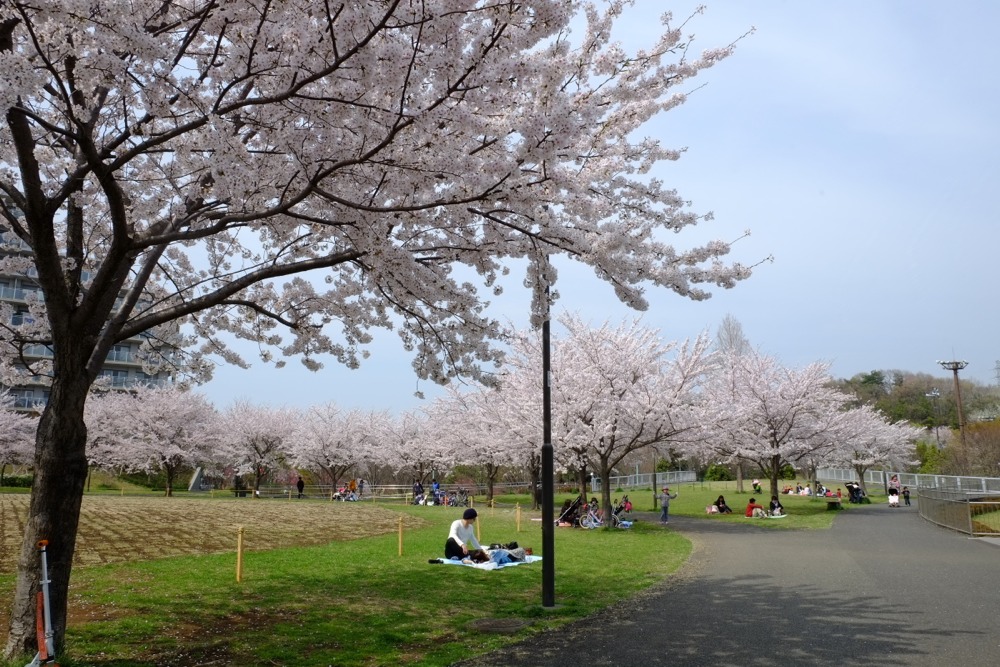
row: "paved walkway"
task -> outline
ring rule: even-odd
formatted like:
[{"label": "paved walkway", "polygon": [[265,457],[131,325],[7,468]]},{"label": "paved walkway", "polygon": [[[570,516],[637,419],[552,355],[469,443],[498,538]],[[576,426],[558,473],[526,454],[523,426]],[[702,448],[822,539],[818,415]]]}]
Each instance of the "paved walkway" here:
[{"label": "paved walkway", "polygon": [[561,630],[541,634],[485,657],[461,663],[464,667],[646,667],[655,665],[729,667],[895,665],[989,667],[1000,664],[1000,549],[996,540],[973,539],[922,521],[914,507],[890,508],[884,504],[854,508],[839,515],[830,530],[802,531],[769,530],[748,524],[715,522],[709,519],[671,517],[671,527],[693,540],[695,548],[691,558],[665,585]]}]

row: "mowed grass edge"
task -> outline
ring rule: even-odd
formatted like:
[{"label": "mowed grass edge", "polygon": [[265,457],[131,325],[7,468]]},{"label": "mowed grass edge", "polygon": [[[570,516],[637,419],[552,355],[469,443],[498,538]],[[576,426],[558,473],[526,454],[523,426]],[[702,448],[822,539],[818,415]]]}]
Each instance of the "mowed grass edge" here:
[{"label": "mowed grass edge", "polygon": [[[683,536],[642,520],[629,531],[556,530],[556,608],[541,608],[541,563],[490,572],[426,562],[440,555],[450,522],[461,513],[453,508],[298,501],[276,506],[280,501],[193,501],[203,514],[223,513],[216,526],[227,525],[229,534],[206,534],[207,539],[233,546],[215,555],[188,555],[74,569],[67,654],[59,660],[64,667],[228,664],[371,665],[440,665],[485,652],[530,634],[573,621],[667,579],[687,559],[692,546]],[[322,544],[246,552],[243,583],[235,583],[235,510],[253,505],[280,512],[282,525],[270,527]],[[517,531],[515,509],[509,508],[478,508],[483,541],[516,541],[541,553],[541,528],[537,513],[521,512],[521,532]],[[830,525],[819,504],[795,500],[792,517],[780,522],[782,528]],[[676,515],[694,514],[718,493],[691,484],[671,506]],[[364,536],[340,532],[334,540],[324,538],[325,525],[359,525],[379,534]],[[506,635],[483,630],[497,621],[523,623],[522,629]],[[0,576],[1,606],[8,609],[14,577]],[[150,535],[137,525],[120,527],[119,534]],[[398,556],[398,519],[404,519],[403,556]],[[165,544],[170,542],[171,525],[156,526]],[[168,509],[177,499],[144,499]],[[116,523],[139,522],[141,517],[114,516]],[[316,522],[316,512],[321,512],[328,522]],[[176,526],[187,537],[191,526]],[[159,512],[140,514],[160,518]],[[247,528],[262,534],[261,526]]]}]

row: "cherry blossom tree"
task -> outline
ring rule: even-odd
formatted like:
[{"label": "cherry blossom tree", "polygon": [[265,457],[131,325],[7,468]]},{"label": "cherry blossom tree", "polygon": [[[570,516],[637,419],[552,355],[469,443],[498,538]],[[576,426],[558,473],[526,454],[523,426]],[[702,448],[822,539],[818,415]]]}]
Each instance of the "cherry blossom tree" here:
[{"label": "cherry blossom tree", "polygon": [[[717,330],[715,344],[715,350],[718,354],[719,363],[724,363],[729,359],[734,359],[753,350],[743,331],[742,324],[732,314],[727,314],[723,319]],[[736,473],[736,490],[740,493],[744,493],[744,461],[737,459],[731,461]]]},{"label": "cherry blossom tree", "polygon": [[[504,371],[493,386],[480,388],[480,406],[496,439],[511,457],[510,465],[525,470],[533,491],[541,487],[541,449],[543,441],[543,431],[540,419],[542,394],[540,367],[530,369],[530,373],[522,368],[516,368],[517,357],[511,356],[504,366]],[[538,508],[538,493],[532,493],[533,508]]]},{"label": "cherry blossom tree", "polygon": [[224,439],[223,444],[230,462],[236,466],[237,474],[250,474],[253,479],[253,490],[255,494],[259,491],[261,480],[272,470],[283,465],[288,457],[291,445],[291,439],[301,421],[299,413],[291,408],[254,405],[247,401],[240,400],[231,405],[221,416],[220,423]]},{"label": "cherry blossom tree", "polygon": [[87,402],[85,409],[85,422],[87,426],[87,457],[89,467],[110,472],[117,476],[139,468],[138,461],[130,445],[133,441],[127,417],[135,402],[131,395],[123,391],[96,392]]},{"label": "cherry blossom tree", "polygon": [[[541,420],[542,408],[542,360],[541,339],[536,330],[508,333],[511,349],[496,380],[498,390],[496,400],[491,403],[498,408],[498,420],[504,424],[513,441],[525,443],[527,464],[535,484],[541,481],[541,451],[543,436]],[[589,443],[583,440],[568,441],[560,435],[570,432],[569,412],[560,410],[561,403],[557,397],[559,386],[552,386],[552,430],[554,462],[562,472],[575,472],[581,495],[587,495],[586,475]]]},{"label": "cherry blossom tree", "polygon": [[408,411],[386,421],[381,437],[386,460],[394,469],[414,482],[418,481],[425,485],[434,471],[444,469],[448,453],[440,442],[429,435],[429,418],[424,411]]},{"label": "cherry blossom tree", "polygon": [[840,435],[835,449],[831,456],[832,463],[849,465],[853,468],[866,492],[865,475],[868,470],[877,465],[900,465],[913,462],[916,457],[915,443],[923,434],[923,430],[907,422],[891,422],[877,409],[867,404],[847,410],[847,421]]},{"label": "cherry blossom tree", "polygon": [[851,401],[851,397],[831,387],[827,363],[813,363],[802,369],[785,368],[773,357],[757,352],[747,352],[728,356],[718,362],[702,393],[704,406],[702,451],[708,455],[735,461],[753,462],[770,481],[771,495],[777,495],[781,469],[787,464],[796,465],[808,460],[822,460],[830,455],[839,439],[848,433],[850,418],[844,408]]},{"label": "cherry blossom tree", "polygon": [[567,443],[588,443],[587,458],[602,480],[602,507],[609,507],[611,500],[610,478],[615,467],[631,454],[651,446],[683,442],[697,430],[696,389],[710,361],[708,336],[702,336],[693,341],[669,342],[661,339],[658,331],[643,326],[636,320],[613,327],[607,323],[594,329],[575,316],[560,317],[560,323],[568,330],[565,338],[560,339],[554,350],[555,364],[553,400],[559,403],[557,411],[563,413],[568,430],[563,436]]},{"label": "cherry blossom tree", "polygon": [[[655,164],[681,155],[642,134],[647,121],[683,103],[692,78],[732,53],[732,45],[695,54],[688,29],[665,14],[662,38],[634,52],[610,41],[620,2],[604,10],[560,0],[509,3],[436,1],[337,4],[292,0],[271,3],[134,0],[127,5],[71,0],[7,0],[0,8],[0,212],[8,239],[27,249],[0,261],[6,272],[36,271],[41,298],[31,300],[29,318],[0,312],[0,339],[12,360],[26,345],[49,344],[54,358],[22,370],[52,380],[36,438],[35,485],[19,564],[6,655],[33,652],[34,603],[38,582],[37,539],[48,538],[55,645],[63,646],[68,588],[87,464],[84,404],[111,346],[142,333],[181,344],[187,356],[146,345],[148,370],[175,367],[201,379],[210,371],[205,355],[220,355],[226,363],[246,363],[225,345],[224,333],[259,342],[266,362],[273,348],[316,369],[325,353],[350,366],[358,366],[373,327],[393,327],[413,356],[417,376],[439,381],[464,373],[474,376],[500,356],[491,339],[498,332],[479,290],[499,290],[510,258],[523,259],[537,323],[543,312],[544,256],[557,253],[591,266],[628,305],[645,308],[644,290],[662,286],[688,298],[705,299],[713,286],[728,288],[750,275],[748,267],[724,262],[731,243],[718,240],[682,250],[660,239],[710,218],[690,211],[682,195],[647,174]],[[10,362],[4,380],[17,380],[20,367]],[[580,11],[582,33],[569,30]]]},{"label": "cherry blossom tree", "polygon": [[213,406],[203,395],[175,386],[162,388],[144,387],[127,392],[121,391],[108,392],[88,402],[87,415],[88,434],[92,441],[90,451],[101,458],[100,463],[121,470],[148,472],[163,471],[166,483],[165,495],[172,496],[177,474],[183,468],[197,465],[218,455],[221,439],[218,416]]},{"label": "cherry blossom tree", "polygon": [[0,396],[0,486],[3,486],[7,466],[31,464],[33,458],[34,433],[37,428],[37,417],[21,413],[13,409],[14,397],[7,392],[3,392]]},{"label": "cherry blossom tree", "polygon": [[430,436],[449,449],[451,465],[463,464],[479,466],[485,475],[488,502],[493,499],[496,481],[504,468],[516,466],[521,460],[521,447],[507,439],[508,432],[495,418],[496,412],[491,403],[496,400],[496,393],[492,388],[478,387],[462,393],[451,386],[446,395],[438,399],[427,409]]},{"label": "cherry blossom tree", "polygon": [[[610,474],[626,457],[647,447],[682,441],[697,432],[696,391],[700,377],[709,366],[709,339],[704,336],[680,343],[663,341],[656,330],[643,327],[638,320],[613,326],[608,323],[592,328],[577,315],[565,314],[558,319],[566,334],[554,338],[552,356],[553,452],[565,468],[583,471],[592,466],[602,479],[602,503],[606,508],[611,502]],[[514,406],[522,396],[540,395],[541,373],[540,347],[535,333],[523,332],[513,337],[511,353],[500,384],[501,401]],[[540,439],[539,411],[516,419],[539,429],[535,439]],[[588,493],[581,478],[581,494]]]},{"label": "cherry blossom tree", "polygon": [[331,403],[314,407],[305,412],[303,421],[287,448],[292,463],[299,467],[319,470],[326,478],[331,487],[331,494],[341,478],[351,470],[377,455],[376,451],[388,417],[385,413],[355,409],[346,411]]}]

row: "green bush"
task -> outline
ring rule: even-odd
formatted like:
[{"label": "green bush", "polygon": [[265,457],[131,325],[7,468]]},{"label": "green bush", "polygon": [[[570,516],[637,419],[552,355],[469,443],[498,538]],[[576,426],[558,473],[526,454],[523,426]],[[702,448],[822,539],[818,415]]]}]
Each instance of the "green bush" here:
[{"label": "green bush", "polygon": [[132,485],[148,488],[153,490],[165,488],[166,482],[166,475],[161,471],[153,473],[141,472],[122,474],[120,479]]},{"label": "green bush", "polygon": [[719,464],[711,464],[706,470],[704,476],[704,480],[709,481],[730,481],[734,479],[733,475],[727,466]]},{"label": "green bush", "polygon": [[30,488],[33,483],[33,475],[17,475],[13,476],[5,476],[3,479],[3,486],[21,488]]}]

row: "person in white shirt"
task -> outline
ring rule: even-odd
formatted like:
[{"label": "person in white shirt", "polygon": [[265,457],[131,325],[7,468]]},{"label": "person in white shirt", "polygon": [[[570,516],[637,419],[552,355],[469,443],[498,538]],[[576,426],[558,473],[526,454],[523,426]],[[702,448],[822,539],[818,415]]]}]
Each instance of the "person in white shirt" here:
[{"label": "person in white shirt", "polygon": [[445,558],[463,559],[469,556],[470,550],[470,544],[476,550],[482,551],[482,547],[476,537],[474,527],[477,516],[476,509],[469,508],[464,511],[462,518],[452,522],[445,546]]}]

